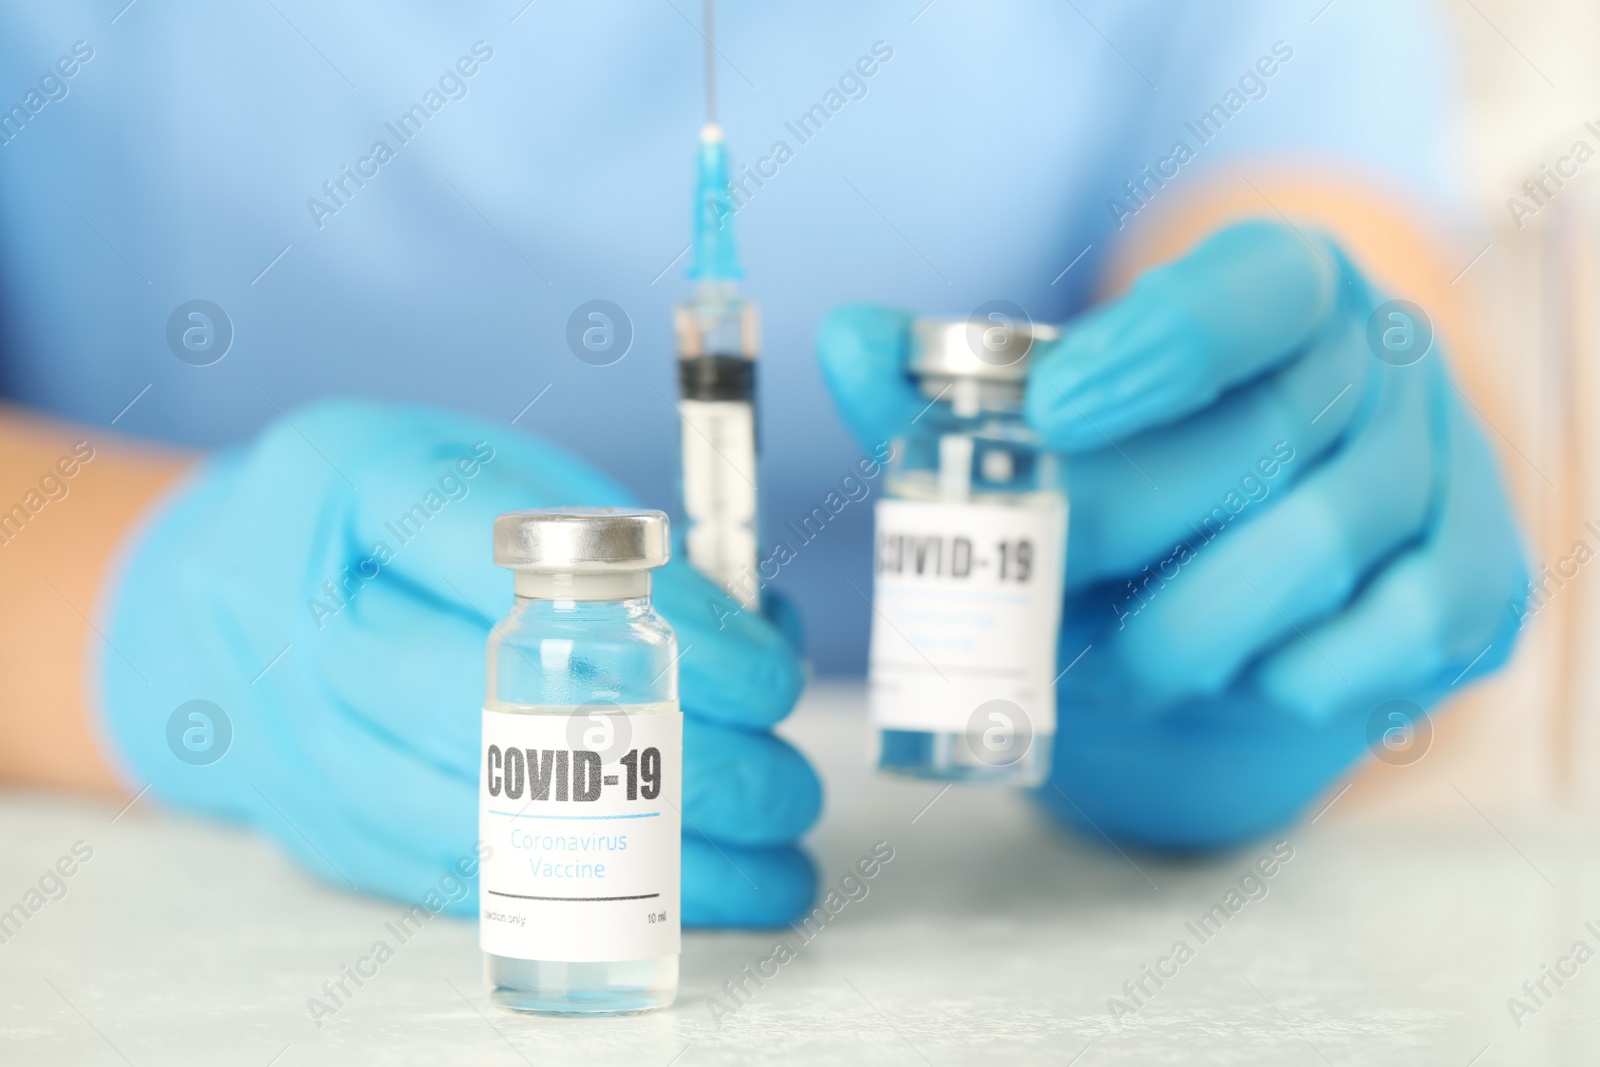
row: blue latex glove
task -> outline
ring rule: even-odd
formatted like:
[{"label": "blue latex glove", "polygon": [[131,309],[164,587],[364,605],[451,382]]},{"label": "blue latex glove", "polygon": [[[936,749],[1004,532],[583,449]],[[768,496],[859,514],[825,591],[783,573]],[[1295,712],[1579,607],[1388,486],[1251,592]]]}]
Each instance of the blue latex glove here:
[{"label": "blue latex glove", "polygon": [[[628,504],[622,488],[567,454],[512,430],[429,409],[362,403],[324,403],[295,412],[243,451],[215,456],[134,537],[110,610],[109,649],[102,656],[103,701],[109,732],[132,774],[168,803],[246,822],[277,839],[300,863],[333,882],[415,903],[439,893],[456,913],[474,914],[476,885],[460,879],[461,861],[475,871],[479,741],[487,633],[511,605],[511,574],[490,561],[493,516],[519,507]],[[820,813],[820,784],[802,755],[769,731],[792,707],[803,683],[800,663],[779,632],[751,612],[731,616],[720,631],[706,605],[721,592],[676,560],[654,575],[654,602],[678,632],[685,731],[683,917],[691,925],[774,925],[795,917],[813,898],[815,871],[795,842]],[[175,709],[196,698],[216,703],[232,723],[232,745],[218,762],[197,767],[175,757],[167,726]],[[334,597],[323,584],[378,573],[348,596]],[[397,524],[417,504],[434,511],[422,526]],[[369,563],[380,540],[393,552],[386,565]]]},{"label": "blue latex glove", "polygon": [[[1395,698],[1427,708],[1448,691],[1503,664],[1512,649],[1528,576],[1507,500],[1484,436],[1465,411],[1437,346],[1413,366],[1378,360],[1368,342],[1368,319],[1382,299],[1333,243],[1256,222],[1221,231],[1182,260],[1144,275],[1127,296],[1082,316],[1038,359],[1027,390],[1026,417],[1052,447],[1070,455],[1071,517],[1061,667],[1092,646],[1058,684],[1060,716],[1052,779],[1040,795],[1055,812],[1090,833],[1162,848],[1211,849],[1262,834],[1290,820],[1365,751],[1376,709]],[[895,433],[926,404],[904,374],[908,316],[880,308],[836,311],[818,337],[823,369],[846,420],[863,443]]]}]

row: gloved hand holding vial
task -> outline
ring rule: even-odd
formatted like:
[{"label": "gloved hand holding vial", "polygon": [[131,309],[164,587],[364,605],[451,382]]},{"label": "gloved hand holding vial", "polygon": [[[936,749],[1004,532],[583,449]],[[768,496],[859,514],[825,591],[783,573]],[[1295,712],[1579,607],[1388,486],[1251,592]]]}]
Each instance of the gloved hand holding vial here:
[{"label": "gloved hand holding vial", "polygon": [[[275,839],[298,862],[329,883],[405,901],[422,900],[444,871],[474,874],[485,757],[481,743],[486,638],[512,591],[511,575],[494,564],[489,539],[498,515],[530,507],[633,505],[622,487],[577,458],[512,428],[427,408],[365,403],[329,403],[299,410],[249,446],[199,465],[161,500],[130,542],[105,632],[119,650],[102,669],[106,726],[128,768],[160,801],[241,823]],[[756,612],[745,612],[718,628],[703,606],[719,589],[676,559],[651,573],[650,602],[692,652],[677,665],[684,734],[682,877],[682,921],[690,926],[785,923],[809,905],[816,877],[797,841],[821,810],[821,782],[800,752],[770,732],[800,694],[801,666],[789,643]],[[196,768],[174,758],[166,727],[175,709],[199,696],[224,710],[232,730],[225,757]],[[498,692],[509,704],[583,704],[591,696],[512,688],[539,682],[511,635],[496,662]],[[627,677],[617,704],[655,703],[664,662]],[[452,913],[477,915],[477,901],[465,894],[443,904]],[[517,619],[557,609],[529,599]],[[580,740],[605,733],[605,723],[584,723]],[[106,447],[95,463],[127,463]]]},{"label": "gloved hand holding vial", "polygon": [[[1059,719],[1043,803],[1086,834],[1149,847],[1187,850],[1230,846],[1286,824],[1368,749],[1367,721],[1376,703],[1401,697],[1424,709],[1452,688],[1499,666],[1512,653],[1527,573],[1510,506],[1490,449],[1438,357],[1400,365],[1375,357],[1367,326],[1385,299],[1337,244],[1275,223],[1248,222],[1220,231],[1174,262],[1148,271],[1126,293],[1065,324],[1059,340],[1034,344],[1020,414],[1064,471],[1072,507],[1061,634],[1054,661]],[[892,437],[936,439],[952,393],[932,403],[918,365],[927,357],[909,314],[884,307],[836,310],[818,330],[821,367],[846,422],[862,445]],[[925,773],[941,763],[938,736],[885,737],[885,752]],[[935,470],[931,443],[904,460]],[[974,459],[972,486],[983,486],[982,459]]]}]

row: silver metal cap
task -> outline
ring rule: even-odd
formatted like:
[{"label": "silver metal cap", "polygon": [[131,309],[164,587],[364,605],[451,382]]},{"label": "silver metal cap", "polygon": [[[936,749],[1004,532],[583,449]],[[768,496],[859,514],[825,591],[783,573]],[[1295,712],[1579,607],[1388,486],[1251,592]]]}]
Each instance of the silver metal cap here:
[{"label": "silver metal cap", "polygon": [[568,507],[517,511],[499,515],[494,522],[494,562],[503,567],[551,573],[610,573],[645,570],[663,566],[670,558],[669,520],[664,512],[646,509]]},{"label": "silver metal cap", "polygon": [[914,319],[908,367],[913,374],[926,377],[967,378],[999,382],[1024,382],[1028,376],[1032,351],[1036,342],[1051,342],[1060,338],[1060,332],[1055,326],[1016,319],[993,321],[976,318],[929,318]]}]

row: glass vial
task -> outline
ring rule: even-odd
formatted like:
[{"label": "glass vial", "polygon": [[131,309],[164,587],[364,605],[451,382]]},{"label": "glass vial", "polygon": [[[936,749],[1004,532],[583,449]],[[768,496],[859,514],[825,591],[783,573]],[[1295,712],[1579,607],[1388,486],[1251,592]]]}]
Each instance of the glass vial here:
[{"label": "glass vial", "polygon": [[680,944],[679,894],[682,719],[677,701],[676,635],[651,606],[649,572],[669,559],[668,519],[660,511],[570,508],[503,513],[494,524],[494,562],[514,570],[514,605],[490,635],[480,768],[480,839],[487,848],[480,875],[480,934],[490,998],[497,1006],[520,1012],[583,1015],[630,1014],[668,1006],[677,993]]},{"label": "glass vial", "polygon": [[1056,719],[1054,680],[1063,590],[1068,507],[1061,459],[1046,449],[1021,416],[1031,348],[1059,336],[1055,328],[1013,320],[919,319],[913,325],[909,369],[930,405],[896,444],[886,477],[885,495],[876,505],[874,612],[870,657],[870,705],[877,738],[877,766],[885,771],[936,779],[1032,785],[1047,777]]}]

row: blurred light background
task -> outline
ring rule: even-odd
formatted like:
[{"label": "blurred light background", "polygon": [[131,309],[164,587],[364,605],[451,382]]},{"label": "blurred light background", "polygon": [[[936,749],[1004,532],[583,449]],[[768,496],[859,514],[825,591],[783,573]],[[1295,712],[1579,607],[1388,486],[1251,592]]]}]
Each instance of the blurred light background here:
[{"label": "blurred light background", "polygon": [[[236,444],[304,401],[341,393],[437,403],[546,435],[616,476],[644,501],[675,510],[670,304],[683,296],[694,134],[702,118],[698,36],[689,6],[534,4],[508,25],[499,5],[445,5],[392,15],[375,2],[228,6],[173,0],[108,24],[100,5],[76,0],[15,14],[21,32],[0,43],[0,69],[25,86],[38,60],[87,37],[95,57],[0,155],[0,238],[23,248],[0,276],[0,387],[10,397],[71,418],[191,447]],[[861,452],[833,414],[812,357],[812,331],[829,306],[863,299],[958,314],[1000,295],[1049,320],[1071,316],[1105,284],[1118,236],[1104,203],[1202,99],[1213,98],[1277,38],[1290,38],[1297,58],[1190,171],[1195,190],[1233,162],[1285,155],[1379,173],[1433,242],[1452,291],[1475,315],[1475,335],[1446,339],[1514,486],[1536,561],[1555,563],[1600,520],[1596,309],[1597,160],[1519,227],[1506,202],[1581,139],[1600,149],[1600,77],[1593,60],[1600,10],[1577,0],[1389,4],[1336,0],[1314,18],[1262,3],[1174,13],[1160,4],[1170,43],[1121,56],[1083,28],[1085,14],[1114,39],[1145,41],[1149,34],[1115,29],[1154,17],[1151,4],[1094,2],[1021,13],[947,3],[937,19],[886,20],[857,5],[835,1],[799,10],[725,5],[721,109],[737,166],[788,140],[795,153],[737,215],[752,294],[766,313],[761,371],[766,543],[820,502]],[[1566,797],[1600,801],[1596,584],[1572,580],[1549,596],[1511,670],[1469,694],[1441,731],[1425,771],[1380,768],[1356,792],[1459,805],[1450,776],[1477,767],[1498,803],[1539,807]],[[858,676],[864,665],[868,610],[846,582],[868,582],[870,507],[852,504],[785,570],[777,585],[802,605],[818,674]],[[494,53],[398,155],[319,227],[306,205],[479,40]],[[237,333],[228,357],[205,369],[176,361],[162,340],[171,309],[198,297],[223,306]],[[614,367],[591,367],[566,349],[566,319],[581,302],[613,299],[633,321],[632,350]],[[894,53],[818,134],[802,143],[786,129],[880,41]],[[993,160],[991,168],[941,166],[953,153]],[[1140,71],[1162,71],[1160,93]]]}]

